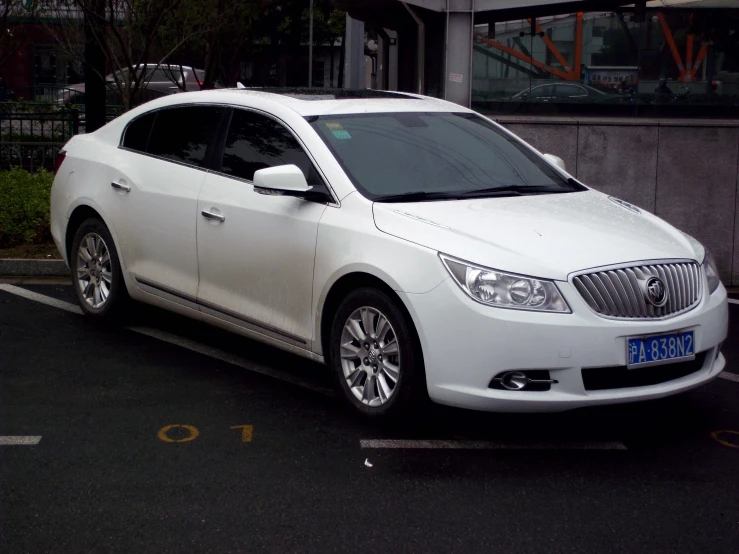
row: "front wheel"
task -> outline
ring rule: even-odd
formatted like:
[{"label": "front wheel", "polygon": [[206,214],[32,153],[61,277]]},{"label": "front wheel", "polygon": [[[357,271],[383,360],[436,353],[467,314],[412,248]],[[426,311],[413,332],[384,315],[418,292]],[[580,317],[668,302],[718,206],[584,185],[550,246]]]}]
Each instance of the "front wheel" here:
[{"label": "front wheel", "polygon": [[330,362],[344,396],[355,409],[367,416],[374,418],[392,418],[409,413],[413,408],[419,406],[426,395],[423,363],[416,331],[409,316],[385,292],[372,288],[363,288],[350,293],[340,305],[335,315],[330,336]]},{"label": "front wheel", "polygon": [[96,218],[91,218],[84,221],[77,230],[72,245],[70,263],[75,291],[84,314],[100,319],[110,320],[115,319],[122,315],[129,301],[128,295],[121,271],[118,255],[110,232],[102,221]]}]

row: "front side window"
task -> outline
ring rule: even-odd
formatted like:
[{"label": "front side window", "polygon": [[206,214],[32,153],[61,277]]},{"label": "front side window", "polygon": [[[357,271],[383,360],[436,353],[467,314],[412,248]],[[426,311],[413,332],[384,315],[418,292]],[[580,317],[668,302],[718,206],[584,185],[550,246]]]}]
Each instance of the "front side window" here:
[{"label": "front side window", "polygon": [[332,116],[328,115],[311,118],[311,124],[331,150],[359,191],[368,198],[378,200],[400,195],[428,195],[429,199],[440,198],[459,198],[490,195],[509,195],[573,192],[585,189],[573,180],[565,178],[515,138],[507,134],[480,116],[466,113],[379,113]]},{"label": "front side window", "polygon": [[322,184],[309,158],[301,146],[288,129],[273,119],[250,111],[236,109],[234,111],[224,147],[221,169],[222,173],[247,180],[253,181],[254,173],[260,169],[289,164],[294,164],[302,170],[309,185],[316,186]]},{"label": "front side window", "polygon": [[209,145],[212,143],[220,122],[223,108],[211,106],[192,106],[163,109],[156,112],[157,116],[149,139],[147,152],[152,155],[198,167],[204,166]]}]

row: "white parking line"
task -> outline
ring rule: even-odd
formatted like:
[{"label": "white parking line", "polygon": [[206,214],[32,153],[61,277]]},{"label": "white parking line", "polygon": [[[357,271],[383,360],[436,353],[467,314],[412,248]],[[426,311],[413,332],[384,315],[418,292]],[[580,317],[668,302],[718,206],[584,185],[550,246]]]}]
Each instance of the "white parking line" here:
[{"label": "white parking line", "polygon": [[[332,389],[316,385],[293,374],[265,366],[237,355],[159,330],[145,327],[125,327],[127,330],[175,345],[236,366],[317,392],[327,396],[336,397],[336,392]],[[0,290],[40,303],[81,315],[83,311],[78,306],[64,301],[33,292],[23,288],[7,284],[0,284]]]},{"label": "white parking line", "polygon": [[40,441],[42,437],[40,436],[0,436],[0,446],[21,445],[37,445]]},{"label": "white parking line", "polygon": [[368,440],[364,439],[359,441],[362,449],[464,449],[487,450],[628,450],[622,442],[583,442],[541,443],[503,443],[484,441],[432,440]]},{"label": "white parking line", "polygon": [[242,368],[286,382],[332,397],[337,395],[332,389],[315,385],[299,377],[257,363],[234,354],[165,332],[160,330],[143,327],[127,327],[128,330],[166,342],[204,355]]},{"label": "white parking line", "polygon": [[739,304],[739,300],[730,298],[728,298],[727,301],[732,304]]},{"label": "white parking line", "polygon": [[732,373],[724,371],[717,376],[720,378],[736,382],[739,382],[739,375]]},{"label": "white parking line", "polygon": [[70,312],[82,315],[82,311],[80,307],[76,305],[31,291],[23,288],[8,284],[4,284],[0,283],[0,290],[34,301]]}]

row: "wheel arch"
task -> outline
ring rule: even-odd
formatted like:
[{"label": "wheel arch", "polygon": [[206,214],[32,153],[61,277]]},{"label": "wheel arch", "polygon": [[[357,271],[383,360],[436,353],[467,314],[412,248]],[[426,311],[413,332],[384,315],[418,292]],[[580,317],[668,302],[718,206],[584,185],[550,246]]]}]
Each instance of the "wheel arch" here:
[{"label": "wheel arch", "polygon": [[100,213],[92,207],[86,204],[82,204],[73,209],[70,215],[66,226],[65,237],[65,248],[68,262],[71,268],[72,260],[72,245],[76,233],[82,223],[86,220],[92,218],[100,219],[109,229],[109,227]]},{"label": "wheel arch", "polygon": [[65,252],[67,260],[71,269],[72,257],[71,248],[74,237],[80,225],[88,218],[96,218],[102,221],[112,236],[127,286],[129,288],[128,284],[125,259],[117,235],[102,210],[97,207],[94,202],[84,199],[80,199],[78,203],[70,211],[67,220],[64,238]]},{"label": "wheel arch", "polygon": [[340,276],[330,287],[321,306],[318,342],[322,350],[322,354],[326,363],[330,363],[330,350],[329,346],[331,326],[338,307],[349,292],[364,287],[375,288],[387,294],[395,302],[411,323],[415,332],[414,340],[423,360],[422,350],[415,319],[402,299],[388,283],[379,277],[370,273],[362,271],[353,271]]}]

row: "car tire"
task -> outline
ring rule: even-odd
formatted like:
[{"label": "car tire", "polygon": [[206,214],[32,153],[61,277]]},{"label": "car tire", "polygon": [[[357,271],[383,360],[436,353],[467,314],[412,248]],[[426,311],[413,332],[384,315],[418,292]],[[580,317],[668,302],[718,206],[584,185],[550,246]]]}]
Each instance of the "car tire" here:
[{"label": "car tire", "polygon": [[80,305],[85,315],[101,320],[111,321],[120,319],[126,312],[130,304],[130,300],[122,274],[119,258],[111,235],[107,227],[100,219],[91,218],[84,221],[77,230],[74,237],[70,254],[70,265],[74,288]]},{"label": "car tire", "polygon": [[349,293],[340,304],[334,316],[329,343],[329,363],[344,397],[356,411],[371,419],[382,420],[411,416],[422,411],[427,397],[425,374],[419,338],[410,317],[400,305],[386,293],[376,288],[362,288]]}]

